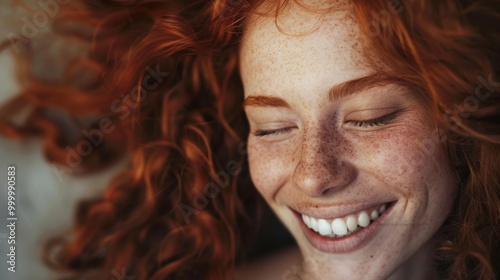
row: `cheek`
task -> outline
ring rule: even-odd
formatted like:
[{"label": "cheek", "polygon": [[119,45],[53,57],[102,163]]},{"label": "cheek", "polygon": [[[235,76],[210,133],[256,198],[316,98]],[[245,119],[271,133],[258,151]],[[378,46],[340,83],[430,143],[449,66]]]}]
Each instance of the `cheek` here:
[{"label": "cheek", "polygon": [[410,133],[399,133],[394,135],[390,135],[380,143],[376,153],[372,158],[370,165],[377,170],[376,173],[384,182],[397,182],[402,184],[401,187],[409,190],[413,189],[409,185],[405,186],[405,182],[408,184],[417,180],[420,180],[428,165],[432,163],[433,157],[424,154],[419,150],[418,145],[421,135]]},{"label": "cheek", "polygon": [[265,143],[261,141],[257,141],[251,136],[248,141],[248,155],[250,172],[252,180],[255,186],[265,199],[269,201],[275,192],[286,183],[287,177],[293,171],[294,153],[289,150],[290,145],[282,144],[277,144]]},{"label": "cheek", "polygon": [[430,127],[422,116],[417,112],[412,112],[405,116],[403,121],[391,127],[385,128],[366,137],[352,137],[357,153],[357,160],[361,163],[359,167],[367,171],[382,181],[386,183],[385,185],[390,186],[408,194],[416,190],[418,185],[425,180],[435,178],[435,171],[445,164],[439,152],[441,145],[433,140]]},{"label": "cheek", "polygon": [[430,129],[424,126],[418,127],[407,126],[406,128],[401,127],[391,133],[387,133],[376,141],[364,142],[365,149],[359,148],[364,144],[360,141],[357,145],[361,152],[357,157],[367,159],[359,161],[365,163],[359,166],[385,186],[389,192],[397,194],[405,205],[406,217],[418,223],[415,219],[430,221],[435,221],[434,226],[442,222],[452,206],[456,191],[456,179],[441,145],[433,136]]}]

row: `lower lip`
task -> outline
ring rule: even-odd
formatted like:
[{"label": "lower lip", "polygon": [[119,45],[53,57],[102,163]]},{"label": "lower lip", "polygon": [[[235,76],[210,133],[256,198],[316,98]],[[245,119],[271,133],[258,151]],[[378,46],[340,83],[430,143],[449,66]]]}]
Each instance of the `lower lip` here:
[{"label": "lower lip", "polygon": [[313,247],[320,251],[330,253],[348,253],[357,250],[366,244],[374,237],[377,231],[381,228],[382,224],[386,218],[392,211],[396,202],[392,202],[389,208],[378,218],[365,228],[361,229],[354,233],[344,237],[338,238],[333,238],[322,236],[306,226],[302,220],[301,214],[294,212],[298,219],[305,236]]}]

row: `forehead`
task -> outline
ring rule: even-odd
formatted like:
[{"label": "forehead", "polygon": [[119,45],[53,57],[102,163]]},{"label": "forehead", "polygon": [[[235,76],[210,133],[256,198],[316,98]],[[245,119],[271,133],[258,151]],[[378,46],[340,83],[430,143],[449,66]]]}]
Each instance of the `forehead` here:
[{"label": "forehead", "polygon": [[282,88],[287,85],[296,89],[324,90],[320,88],[314,88],[322,85],[330,87],[335,84],[373,72],[363,52],[359,27],[351,6],[345,3],[335,10],[335,5],[330,12],[316,13],[308,11],[292,2],[278,17],[254,15],[250,16],[240,48],[240,67],[246,95],[254,91],[267,91],[271,88]]}]

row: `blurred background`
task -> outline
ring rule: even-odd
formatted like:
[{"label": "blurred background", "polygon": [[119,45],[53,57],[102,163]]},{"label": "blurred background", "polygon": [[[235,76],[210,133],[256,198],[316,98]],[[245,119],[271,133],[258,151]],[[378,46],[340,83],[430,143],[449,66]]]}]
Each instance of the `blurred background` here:
[{"label": "blurred background", "polygon": [[[43,242],[53,235],[69,232],[75,204],[82,199],[98,195],[113,176],[125,167],[126,158],[105,171],[86,177],[75,177],[68,173],[62,174],[57,167],[48,163],[43,156],[41,140],[35,139],[18,141],[0,137],[0,199],[0,219],[2,223],[0,230],[0,248],[2,263],[0,271],[0,279],[56,279],[56,275],[44,266],[41,260]],[[34,61],[32,72],[42,78],[49,80],[57,79],[62,73],[61,61],[83,52],[85,47],[70,42],[66,42],[50,33],[50,24],[40,26],[35,36],[30,42],[30,46],[37,49],[39,54]],[[29,11],[30,7],[35,13],[44,9],[37,2],[32,0],[20,2],[16,5],[6,0],[0,0],[0,41],[9,40],[15,34],[23,34],[26,19],[32,20],[33,16]],[[16,273],[8,272],[6,262],[8,249],[7,238],[9,229],[5,226],[7,215],[7,168],[13,164],[16,168],[16,213],[18,218],[16,226]],[[9,99],[20,91],[21,85],[15,75],[15,50],[9,49],[0,53],[0,104],[4,104]]]},{"label": "blurred background", "polygon": [[[44,242],[54,235],[69,234],[76,204],[83,199],[98,196],[103,190],[111,178],[125,168],[128,158],[124,156],[114,164],[103,171],[87,176],[78,177],[49,163],[44,157],[41,140],[35,138],[27,140],[11,140],[0,136],[0,221],[0,249],[2,264],[0,268],[0,280],[35,279],[40,280],[57,278],[57,274],[45,267],[40,259]],[[77,56],[85,55],[89,47],[71,39],[59,37],[51,32],[50,20],[68,0],[0,0],[0,42],[9,42],[9,48],[0,53],[0,105],[19,93],[23,80],[16,76],[15,68],[19,67],[16,57],[25,47],[37,54],[30,58],[33,66],[30,72],[40,78],[49,81],[56,81],[61,78],[66,63]],[[258,260],[293,244],[293,239],[269,209],[265,209],[262,229],[257,239],[257,243],[250,255],[251,260]],[[8,237],[7,218],[7,167],[12,165],[16,166],[16,215],[18,219],[16,225],[16,273],[7,270]],[[66,129],[68,135],[82,133],[68,123]],[[28,42],[14,43],[14,38],[31,37]],[[53,117],[65,122],[65,116],[55,112]]]}]

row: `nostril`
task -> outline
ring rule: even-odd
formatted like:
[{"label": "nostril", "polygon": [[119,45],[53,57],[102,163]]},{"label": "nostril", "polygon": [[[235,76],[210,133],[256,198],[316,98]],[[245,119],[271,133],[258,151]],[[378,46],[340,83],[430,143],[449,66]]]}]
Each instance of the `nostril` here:
[{"label": "nostril", "polygon": [[323,190],[322,195],[323,196],[327,196],[331,190],[331,188],[326,188],[328,189]]}]

